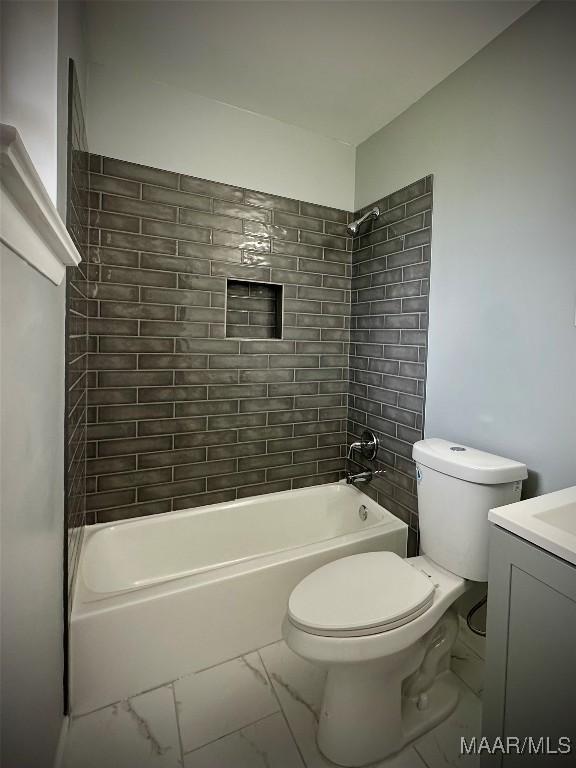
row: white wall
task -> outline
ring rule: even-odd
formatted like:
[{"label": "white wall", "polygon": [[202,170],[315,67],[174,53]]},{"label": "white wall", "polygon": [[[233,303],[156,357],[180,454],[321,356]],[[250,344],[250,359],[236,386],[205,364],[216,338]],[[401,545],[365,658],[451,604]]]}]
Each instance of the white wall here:
[{"label": "white wall", "polygon": [[63,721],[62,574],[63,553],[64,343],[64,285],[56,286],[3,246],[0,255],[0,330],[1,373],[0,384],[1,454],[0,475],[1,604],[2,630],[1,665],[1,765],[5,768],[50,768]]},{"label": "white wall", "polygon": [[279,121],[217,102],[178,88],[144,79],[140,80],[116,68],[90,63],[88,75],[88,100],[87,109],[88,141],[91,152],[169,170],[325,205],[352,210],[353,202],[355,151],[352,146]]},{"label": "white wall", "polygon": [[1,100],[0,105],[0,121],[18,127],[24,143],[53,201],[57,200],[57,116],[58,8],[57,0],[31,0],[27,2],[3,0],[1,10],[0,81]]},{"label": "white wall", "polygon": [[[0,353],[1,463],[0,486],[1,590],[1,765],[6,768],[51,767],[63,723],[63,643],[64,427],[64,342],[65,284],[56,287],[3,246],[0,255]],[[84,56],[80,14],[77,3],[46,0],[39,2],[2,2],[1,119],[17,128],[44,184],[63,217],[66,208],[67,56],[78,59],[82,89]]]},{"label": "white wall", "polygon": [[576,4],[561,2],[542,2],[406,112],[357,148],[356,207],[362,206],[426,174],[434,173],[434,202],[428,379],[425,429],[428,436],[441,436],[526,461],[532,473],[528,491],[546,492],[576,483],[576,327],[576,249],[574,238],[576,187]]}]

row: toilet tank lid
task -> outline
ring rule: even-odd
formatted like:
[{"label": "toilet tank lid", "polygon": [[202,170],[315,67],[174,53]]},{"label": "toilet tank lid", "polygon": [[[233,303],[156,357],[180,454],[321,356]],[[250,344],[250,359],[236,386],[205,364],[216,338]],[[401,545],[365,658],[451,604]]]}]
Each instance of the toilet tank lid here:
[{"label": "toilet tank lid", "polygon": [[525,464],[456,443],[437,438],[428,438],[413,444],[413,457],[416,462],[424,466],[456,478],[479,484],[499,484],[512,482],[525,479],[527,475],[527,469]]}]

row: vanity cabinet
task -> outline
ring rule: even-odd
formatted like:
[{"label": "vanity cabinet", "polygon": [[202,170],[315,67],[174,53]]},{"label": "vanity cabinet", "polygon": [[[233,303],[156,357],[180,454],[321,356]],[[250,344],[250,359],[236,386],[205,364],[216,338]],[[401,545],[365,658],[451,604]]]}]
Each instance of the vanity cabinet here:
[{"label": "vanity cabinet", "polygon": [[575,766],[576,759],[576,567],[492,523],[490,533],[490,556],[488,601],[486,665],[486,681],[483,712],[483,734],[491,745],[496,738],[519,737],[521,744],[524,737],[532,737],[535,744],[543,736],[542,746],[557,750],[560,737],[571,738],[572,754],[543,754],[530,757],[526,749],[523,755],[481,753],[481,768],[527,766]]}]

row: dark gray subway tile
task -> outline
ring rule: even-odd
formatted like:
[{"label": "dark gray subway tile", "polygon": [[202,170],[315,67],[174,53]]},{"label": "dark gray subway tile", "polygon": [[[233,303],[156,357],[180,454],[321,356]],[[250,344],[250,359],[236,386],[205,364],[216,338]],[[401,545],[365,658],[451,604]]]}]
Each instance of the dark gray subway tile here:
[{"label": "dark gray subway tile", "polygon": [[319,260],[300,258],[299,261],[299,270],[304,272],[319,273],[329,275],[336,275],[342,277],[346,275],[346,265],[341,263],[334,262],[330,262],[323,260]]},{"label": "dark gray subway tile", "polygon": [[86,463],[86,472],[88,476],[108,475],[121,472],[125,472],[136,469],[136,455],[97,459],[89,459]]},{"label": "dark gray subway tile", "polygon": [[239,219],[249,219],[267,224],[270,224],[272,220],[272,215],[269,210],[248,205],[234,204],[216,199],[214,202],[214,213],[236,218]]},{"label": "dark gray subway tile", "polygon": [[290,424],[286,425],[275,425],[241,428],[238,431],[238,440],[242,442],[247,442],[255,440],[271,440],[289,437],[293,434],[293,425]]},{"label": "dark gray subway tile", "polygon": [[139,198],[140,194],[140,183],[124,179],[106,176],[99,174],[91,173],[89,182],[91,190],[98,192],[111,193],[111,194],[134,198]]},{"label": "dark gray subway tile", "polygon": [[112,283],[129,284],[140,286],[150,286],[175,288],[177,284],[177,275],[170,273],[158,271],[148,270],[109,267],[103,267],[102,272],[101,279],[104,283],[108,282]]},{"label": "dark gray subway tile", "polygon": [[[157,239],[162,238],[170,238],[174,240],[181,240],[208,243],[211,241],[211,233],[209,227],[189,226],[180,224],[157,221],[152,219],[143,219],[142,224],[142,231],[144,235],[149,235],[153,236]],[[143,247],[141,250],[148,250]]]},{"label": "dark gray subway tile", "polygon": [[106,175],[140,182],[144,182],[160,186],[176,189],[178,186],[178,175],[174,173],[120,160],[104,157],[103,160],[103,173]]},{"label": "dark gray subway tile", "polygon": [[[100,227],[107,230],[118,230],[122,232],[134,233],[138,233],[140,229],[140,223],[138,218],[121,214],[98,211],[91,211],[90,216],[90,225],[93,227]],[[90,246],[94,252],[96,249],[92,246]]]},{"label": "dark gray subway tile", "polygon": [[104,230],[102,230],[100,244],[105,246],[151,252],[169,255],[176,255],[176,240],[162,237],[155,237],[151,236]]},{"label": "dark gray subway tile", "polygon": [[[216,354],[210,356],[209,365],[210,368],[233,368],[242,370],[251,369],[259,369],[266,368],[268,364],[268,356],[251,354],[249,355],[234,355]],[[285,367],[294,367],[292,366],[282,366]]]},{"label": "dark gray subway tile", "polygon": [[159,404],[131,405],[104,406],[100,406],[99,411],[99,423],[133,421],[148,419],[166,418],[172,415],[173,407],[171,403],[163,403]]},{"label": "dark gray subway tile", "polygon": [[180,339],[176,339],[176,350],[183,353],[187,353],[196,355],[201,352],[222,355],[233,355],[239,353],[239,342],[235,340],[193,339],[194,340]]},{"label": "dark gray subway tile", "polygon": [[222,445],[209,447],[207,456],[210,461],[221,459],[234,458],[253,456],[260,456],[266,454],[266,441],[256,441],[254,442],[245,442],[228,445]]},{"label": "dark gray subway tile", "polygon": [[426,186],[426,179],[422,179],[394,193],[388,197],[388,203],[391,208],[401,203],[404,203],[414,198],[422,196],[427,191]]},{"label": "dark gray subway tile", "polygon": [[293,213],[299,213],[299,201],[287,198],[267,194],[255,191],[245,190],[244,201],[247,205],[281,210]]},{"label": "dark gray subway tile", "polygon": [[[125,214],[137,217],[157,219],[169,222],[176,222],[177,218],[177,209],[172,206],[113,195],[103,194],[101,204],[102,211],[106,211]],[[102,221],[101,226],[106,228]]]},{"label": "dark gray subway tile", "polygon": [[172,446],[172,438],[168,436],[161,437],[102,440],[98,441],[98,457],[107,457],[131,454],[138,454],[166,450],[170,450]]},{"label": "dark gray subway tile", "polygon": [[200,478],[229,473],[236,470],[237,460],[234,458],[198,463],[179,465],[174,467],[174,480],[180,480],[194,478]]},{"label": "dark gray subway tile", "polygon": [[347,247],[347,240],[341,237],[302,230],[300,234],[300,242],[309,245],[317,246],[330,249],[338,249],[345,251]]},{"label": "dark gray subway tile", "polygon": [[178,288],[191,290],[202,291],[225,292],[226,287],[225,280],[221,277],[211,277],[186,274],[182,274],[178,276]]},{"label": "dark gray subway tile", "polygon": [[231,416],[213,416],[208,418],[208,431],[214,430],[230,428],[238,429],[244,427],[251,427],[264,426],[266,423],[266,413],[256,413],[254,414],[242,414]]},{"label": "dark gray subway tile", "polygon": [[167,500],[133,504],[116,508],[110,508],[96,511],[96,523],[108,523],[148,515],[169,512],[171,508],[171,502],[168,498]]},{"label": "dark gray subway tile", "polygon": [[136,305],[145,308],[157,304],[180,305],[184,306],[205,307],[210,307],[210,292],[206,290],[169,289],[150,287],[141,287],[141,302]]},{"label": "dark gray subway tile", "polygon": [[268,423],[271,425],[290,424],[294,424],[302,422],[306,422],[317,421],[319,417],[318,413],[318,409],[292,409],[294,410],[271,412],[268,416]]},{"label": "dark gray subway tile", "polygon": [[244,199],[244,193],[242,189],[237,187],[207,180],[182,175],[180,178],[180,191],[189,192],[199,195],[216,198],[221,200],[236,201],[242,202]]},{"label": "dark gray subway tile", "polygon": [[423,246],[428,245],[431,241],[431,230],[429,227],[419,231],[408,234],[405,238],[405,248],[413,248],[419,246]]},{"label": "dark gray subway tile", "polygon": [[228,502],[236,499],[236,489],[217,491],[195,494],[188,496],[183,496],[172,498],[172,509],[175,511],[181,509],[195,508],[197,507]]},{"label": "dark gray subway tile", "polygon": [[248,235],[231,233],[218,230],[214,230],[212,238],[213,245],[219,245],[259,252],[270,252],[270,238],[255,237]]},{"label": "dark gray subway tile", "polygon": [[[122,318],[145,319],[175,320],[175,308],[172,306],[159,305],[136,302],[120,302],[102,301],[100,304],[100,317],[105,318]],[[90,327],[90,332],[93,333],[93,320]]]},{"label": "dark gray subway tile", "polygon": [[165,352],[169,353],[174,351],[174,343],[172,339],[151,339],[139,337],[124,338],[122,337],[102,337],[99,341],[99,348],[101,353],[160,353]]},{"label": "dark gray subway tile", "polygon": [[156,419],[138,422],[138,436],[164,435],[187,432],[202,431],[206,429],[206,418],[202,417],[196,418]]},{"label": "dark gray subway tile", "polygon": [[120,491],[116,491],[88,494],[86,497],[86,510],[97,510],[133,503],[136,499],[136,493],[135,489],[127,489]]},{"label": "dark gray subway tile", "polygon": [[243,220],[243,232],[247,234],[259,237],[269,237],[298,242],[298,230],[294,228],[276,225],[268,224],[256,221],[248,220]]},{"label": "dark gray subway tile", "polygon": [[174,370],[181,369],[203,369],[207,367],[208,363],[208,357],[204,355],[176,354],[172,355],[150,354],[142,354],[138,356],[138,369],[143,370],[166,369]]},{"label": "dark gray subway tile", "polygon": [[302,202],[300,205],[300,213],[305,216],[310,216],[346,224],[348,219],[348,215],[346,211],[315,204]]},{"label": "dark gray subway tile", "polygon": [[142,187],[142,199],[148,201],[203,211],[212,211],[212,201],[210,197],[202,196],[160,187],[152,186],[145,184]]},{"label": "dark gray subway tile", "polygon": [[322,259],[323,253],[320,247],[277,240],[272,240],[272,252],[293,256],[314,259]]},{"label": "dark gray subway tile", "polygon": [[138,455],[138,468],[142,469],[160,467],[174,467],[181,464],[189,464],[195,462],[204,462],[206,459],[206,447],[186,449],[162,451],[155,453],[145,453]]},{"label": "dark gray subway tile", "polygon": [[206,400],[207,388],[203,386],[158,387],[160,386],[147,387],[143,386],[138,388],[138,403],[167,402],[171,403],[179,401]]},{"label": "dark gray subway tile", "polygon": [[238,468],[240,471],[260,469],[288,465],[292,463],[292,453],[289,452],[285,453],[272,453],[259,456],[253,456],[238,459]]},{"label": "dark gray subway tile", "polygon": [[253,470],[249,471],[239,472],[232,474],[213,477],[208,478],[207,483],[208,490],[217,490],[225,488],[238,487],[264,482],[266,475],[265,470]]},{"label": "dark gray subway tile", "polygon": [[138,501],[144,501],[169,498],[197,493],[200,493],[206,489],[206,483],[205,479],[196,479],[192,480],[186,480],[148,487],[138,488]]},{"label": "dark gray subway tile", "polygon": [[236,384],[239,379],[239,371],[233,370],[178,370],[174,371],[174,382],[176,385],[213,384]]},{"label": "dark gray subway tile", "polygon": [[322,233],[324,228],[323,222],[321,219],[306,217],[280,211],[274,211],[274,224],[304,230],[308,230]]},{"label": "dark gray subway tile", "polygon": [[180,240],[178,242],[178,256],[185,257],[204,259],[212,261],[216,260],[234,263],[239,263],[241,260],[242,253],[239,249],[231,247],[219,246],[203,243]]},{"label": "dark gray subway tile", "polygon": [[98,491],[110,491],[120,489],[132,488],[169,482],[172,478],[172,467],[165,468],[104,475],[98,478]]},{"label": "dark gray subway tile", "polygon": [[267,451],[269,454],[278,452],[283,453],[287,451],[293,451],[316,447],[317,440],[316,436],[306,436],[302,437],[292,437],[276,439],[269,439],[267,443]]},{"label": "dark gray subway tile", "polygon": [[152,321],[140,321],[140,334],[143,336],[160,336],[196,338],[205,338],[208,334],[208,325],[205,323],[186,322]]},{"label": "dark gray subway tile", "polygon": [[194,433],[174,434],[174,448],[177,449],[202,447],[206,447],[216,445],[222,445],[234,443],[237,439],[237,431],[232,429],[223,429]]},{"label": "dark gray subway tile", "polygon": [[238,400],[203,400],[199,401],[175,402],[175,417],[210,416],[226,414],[236,414],[239,409]]}]

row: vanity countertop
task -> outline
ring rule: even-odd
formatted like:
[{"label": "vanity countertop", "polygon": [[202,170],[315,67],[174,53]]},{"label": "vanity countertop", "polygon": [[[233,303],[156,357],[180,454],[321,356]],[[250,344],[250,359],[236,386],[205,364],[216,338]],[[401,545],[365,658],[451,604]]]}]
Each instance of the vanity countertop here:
[{"label": "vanity countertop", "polygon": [[489,512],[489,521],[517,535],[551,553],[571,563],[576,565],[576,486],[493,509]]}]

